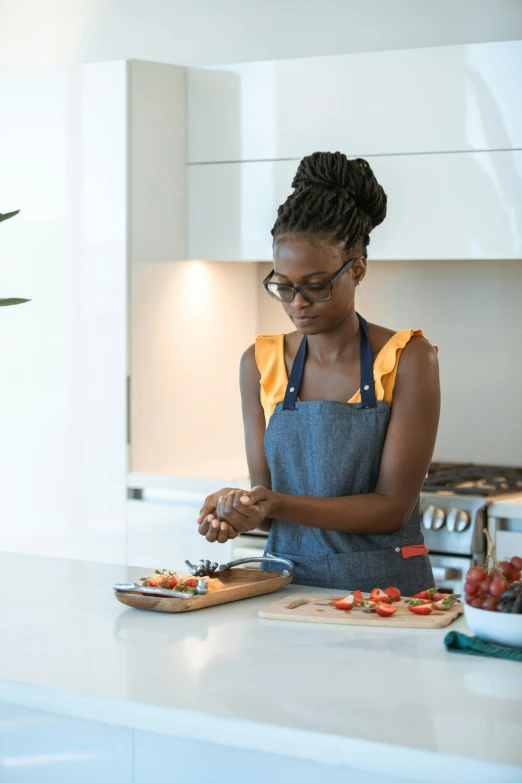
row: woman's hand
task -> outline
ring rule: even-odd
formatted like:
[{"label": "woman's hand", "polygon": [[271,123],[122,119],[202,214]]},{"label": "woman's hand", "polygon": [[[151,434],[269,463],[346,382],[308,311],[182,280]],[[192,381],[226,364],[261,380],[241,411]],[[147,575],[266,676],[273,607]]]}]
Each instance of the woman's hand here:
[{"label": "woman's hand", "polygon": [[239,535],[236,531],[225,522],[220,520],[213,514],[208,514],[199,525],[199,533],[205,537],[208,542],[212,543],[216,542],[220,543],[224,543],[235,538]]},{"label": "woman's hand", "polygon": [[221,497],[218,502],[216,515],[220,520],[225,522],[238,533],[246,532],[258,528],[265,518],[270,517],[275,503],[275,493],[260,485],[255,487],[249,492],[240,490]]},{"label": "woman's hand", "polygon": [[262,486],[256,486],[249,492],[241,490],[227,488],[208,497],[202,508],[197,522],[200,534],[206,537],[209,542],[225,543],[227,540],[235,538],[239,533],[249,531],[258,527],[264,519],[270,516],[274,506],[275,493]]},{"label": "woman's hand", "polygon": [[237,537],[238,533],[225,522],[220,520],[216,514],[217,507],[220,497],[228,494],[237,492],[237,489],[225,488],[207,497],[201,509],[197,522],[199,533],[203,536],[211,543],[225,543],[230,539]]}]

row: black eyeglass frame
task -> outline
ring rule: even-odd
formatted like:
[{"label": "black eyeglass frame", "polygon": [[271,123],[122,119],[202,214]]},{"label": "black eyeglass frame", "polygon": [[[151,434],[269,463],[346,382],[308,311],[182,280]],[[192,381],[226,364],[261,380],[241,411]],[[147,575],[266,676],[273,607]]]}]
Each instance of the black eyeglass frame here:
[{"label": "black eyeglass frame", "polygon": [[[327,281],[323,280],[319,280],[314,283],[308,283],[298,286],[282,283],[276,283],[277,285],[293,291],[293,297],[289,300],[284,300],[273,294],[270,290],[269,285],[276,270],[272,270],[269,274],[263,281],[263,285],[268,294],[277,301],[287,304],[291,303],[299,292],[309,302],[313,304],[328,301],[332,298],[332,290],[333,284],[339,280],[342,275],[352,267],[355,262],[363,256],[358,256],[347,261],[334,275],[334,277]],[[317,285],[318,283],[325,284],[329,289],[329,294],[327,298],[319,300],[313,300],[309,298],[303,290],[312,285]]]}]

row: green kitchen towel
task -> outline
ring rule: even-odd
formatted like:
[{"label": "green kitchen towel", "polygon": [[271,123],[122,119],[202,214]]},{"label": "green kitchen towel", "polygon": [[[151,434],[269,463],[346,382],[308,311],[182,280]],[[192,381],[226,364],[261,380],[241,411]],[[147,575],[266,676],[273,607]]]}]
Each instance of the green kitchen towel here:
[{"label": "green kitchen towel", "polygon": [[451,631],[444,637],[444,644],[449,652],[461,653],[471,655],[483,655],[491,657],[502,658],[522,662],[522,648],[511,648],[498,645],[482,640],[475,636],[471,637],[455,631]]}]

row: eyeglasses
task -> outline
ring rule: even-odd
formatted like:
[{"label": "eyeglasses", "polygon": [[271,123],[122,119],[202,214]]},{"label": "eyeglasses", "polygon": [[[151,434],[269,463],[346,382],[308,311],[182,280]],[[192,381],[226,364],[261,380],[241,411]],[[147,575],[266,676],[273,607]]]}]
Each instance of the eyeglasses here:
[{"label": "eyeglasses", "polygon": [[328,281],[323,281],[295,286],[283,283],[271,282],[271,279],[275,273],[273,269],[268,276],[263,281],[263,285],[271,297],[278,301],[288,303],[292,302],[299,292],[308,301],[312,303],[328,301],[332,298],[332,288],[334,283],[347,271],[353,266],[357,258],[353,258],[347,262],[335,273],[333,278]]}]

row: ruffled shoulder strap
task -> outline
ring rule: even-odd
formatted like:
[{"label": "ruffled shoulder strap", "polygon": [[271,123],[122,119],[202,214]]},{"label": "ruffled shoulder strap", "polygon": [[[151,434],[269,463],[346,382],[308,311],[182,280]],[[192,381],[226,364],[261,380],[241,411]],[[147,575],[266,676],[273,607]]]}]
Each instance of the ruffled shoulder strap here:
[{"label": "ruffled shoulder strap", "polygon": [[265,416],[268,421],[277,403],[284,399],[286,388],[288,382],[284,354],[284,333],[282,334],[261,334],[256,338],[255,347],[255,355],[256,363],[260,373],[260,398],[265,412]]},{"label": "ruffled shoulder strap", "polygon": [[[402,351],[412,337],[417,336],[425,337],[422,330],[401,330],[393,335],[383,347],[377,356],[374,362],[374,377],[376,400],[383,400],[391,406],[399,361]],[[360,391],[349,402],[360,402]]]}]

